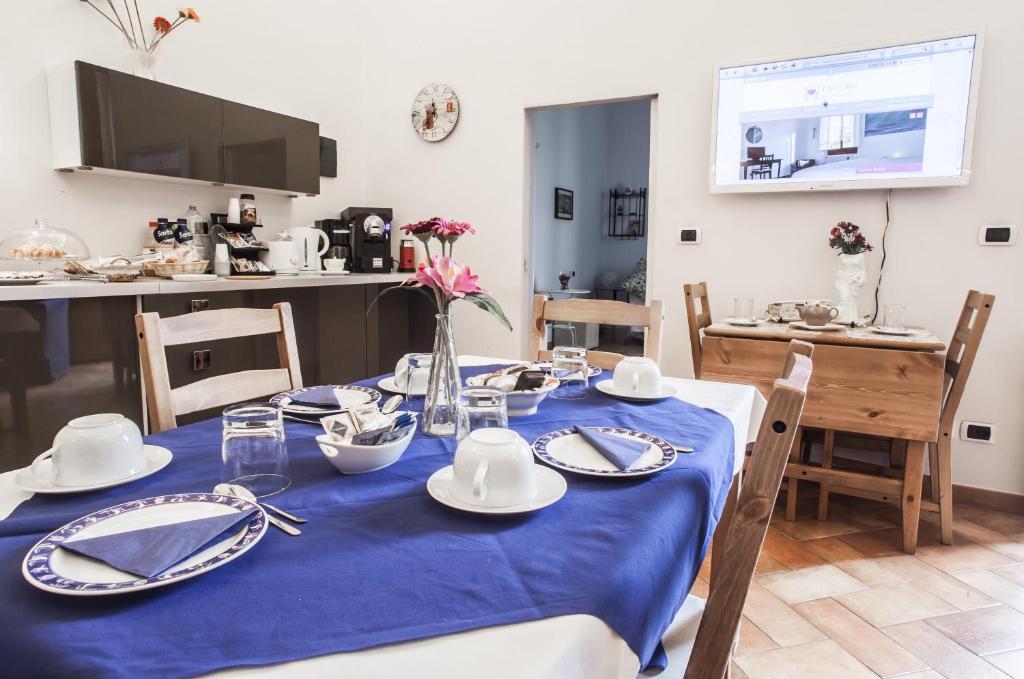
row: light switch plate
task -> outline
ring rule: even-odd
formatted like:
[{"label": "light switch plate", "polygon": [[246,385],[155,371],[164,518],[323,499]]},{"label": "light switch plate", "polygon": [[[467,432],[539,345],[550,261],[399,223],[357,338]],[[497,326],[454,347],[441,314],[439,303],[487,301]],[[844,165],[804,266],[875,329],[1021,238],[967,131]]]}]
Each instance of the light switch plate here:
[{"label": "light switch plate", "polygon": [[988,246],[1008,246],[1015,245],[1017,241],[1018,231],[1017,225],[1013,224],[988,224],[980,226],[978,234],[978,244]]},{"label": "light switch plate", "polygon": [[989,423],[963,420],[960,425],[960,438],[965,441],[990,444],[995,443],[995,426]]},{"label": "light switch plate", "polygon": [[685,245],[693,245],[700,244],[702,238],[701,229],[698,227],[691,227],[687,228],[681,228],[679,235],[679,243]]}]

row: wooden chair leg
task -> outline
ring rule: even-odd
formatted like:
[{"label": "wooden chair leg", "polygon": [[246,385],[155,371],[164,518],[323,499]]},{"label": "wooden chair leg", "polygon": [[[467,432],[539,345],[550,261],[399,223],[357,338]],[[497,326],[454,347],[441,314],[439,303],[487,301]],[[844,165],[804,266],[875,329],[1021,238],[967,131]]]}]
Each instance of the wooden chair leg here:
[{"label": "wooden chair leg", "polygon": [[940,492],[939,481],[940,477],[939,468],[939,456],[937,443],[928,443],[929,475],[931,493],[930,498],[932,502],[939,503],[940,499]]},{"label": "wooden chair leg", "polygon": [[931,448],[937,450],[937,471],[932,471],[933,486],[937,475],[939,488],[937,498],[940,509],[940,518],[941,540],[944,545],[953,545],[953,502],[951,468],[951,446],[949,438],[944,432],[940,432],[938,444],[932,444]]},{"label": "wooden chair leg", "polygon": [[920,499],[923,483],[923,474],[926,443],[920,441],[908,441],[907,456],[904,471],[901,505],[902,514],[903,551],[908,554],[914,554],[916,550],[921,506]]},{"label": "wooden chair leg", "polygon": [[[796,477],[789,477],[787,481],[786,502],[785,519],[791,522],[796,520],[796,516],[798,493],[798,486],[799,482]],[[803,454],[803,443],[804,427],[798,427],[794,440],[790,455],[790,462],[801,462],[801,458]]]},{"label": "wooden chair leg", "polygon": [[[822,465],[822,469],[831,469],[833,458],[833,452],[835,440],[835,430],[826,430],[824,433],[824,443]],[[826,521],[828,517],[829,484],[822,482],[820,486],[818,502],[818,521]]]}]

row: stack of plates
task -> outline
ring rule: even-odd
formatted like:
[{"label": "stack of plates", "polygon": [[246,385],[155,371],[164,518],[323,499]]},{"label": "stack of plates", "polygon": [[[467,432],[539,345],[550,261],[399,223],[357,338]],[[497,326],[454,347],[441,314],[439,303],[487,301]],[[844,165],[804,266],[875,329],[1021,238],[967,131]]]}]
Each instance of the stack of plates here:
[{"label": "stack of plates", "polygon": [[334,390],[339,402],[339,408],[323,408],[294,403],[294,398],[302,393],[319,387],[307,387],[284,392],[273,397],[270,402],[281,408],[287,418],[305,421],[314,422],[325,416],[338,414],[351,408],[379,401],[382,396],[380,392],[372,388],[353,385],[328,385]]}]

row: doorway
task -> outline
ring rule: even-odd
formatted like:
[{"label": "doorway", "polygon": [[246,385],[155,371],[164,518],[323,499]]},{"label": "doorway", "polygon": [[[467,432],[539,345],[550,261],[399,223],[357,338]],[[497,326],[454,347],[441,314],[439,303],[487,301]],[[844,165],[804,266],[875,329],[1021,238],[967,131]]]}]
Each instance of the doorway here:
[{"label": "doorway", "polygon": [[[604,299],[643,305],[646,301],[646,276],[652,216],[650,197],[653,97],[629,99],[527,110],[528,168],[528,264],[526,268],[530,295],[541,293],[552,299]],[[548,346],[569,345],[630,355],[643,355],[643,329],[587,324],[556,323],[548,329]]]}]

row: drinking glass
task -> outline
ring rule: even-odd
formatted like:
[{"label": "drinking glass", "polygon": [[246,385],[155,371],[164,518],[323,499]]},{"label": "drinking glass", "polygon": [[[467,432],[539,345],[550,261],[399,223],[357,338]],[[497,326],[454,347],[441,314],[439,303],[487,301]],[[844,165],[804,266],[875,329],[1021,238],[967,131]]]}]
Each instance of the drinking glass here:
[{"label": "drinking glass", "polygon": [[587,349],[579,347],[559,346],[553,349],[551,373],[560,381],[560,386],[551,393],[551,398],[567,400],[577,400],[585,398],[588,392],[588,378]]},{"label": "drinking glass", "polygon": [[405,391],[406,408],[422,410],[426,392],[426,386],[429,381],[431,367],[434,355],[430,353],[411,353],[406,355],[407,371],[407,377]]},{"label": "drinking glass", "polygon": [[903,329],[904,325],[904,320],[905,306],[901,304],[894,304],[883,306],[883,323],[886,328],[897,330]]},{"label": "drinking glass", "polygon": [[228,407],[223,412],[221,481],[245,487],[259,499],[282,491],[290,486],[289,465],[281,408],[268,403],[247,403]]},{"label": "drinking glass", "polygon": [[753,299],[748,297],[737,297],[734,301],[734,313],[733,317],[737,320],[748,321],[753,319]]},{"label": "drinking glass", "polygon": [[467,387],[462,390],[459,400],[460,415],[457,421],[457,431],[456,436],[458,440],[465,438],[469,433],[478,429],[493,428],[508,428],[508,420],[506,398],[506,393],[500,389],[489,387]]}]

